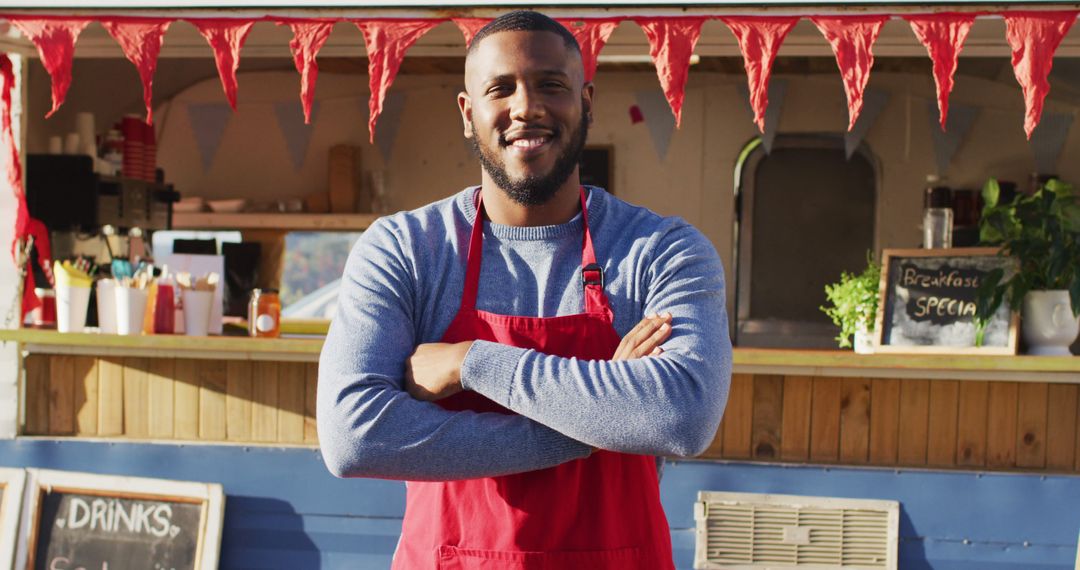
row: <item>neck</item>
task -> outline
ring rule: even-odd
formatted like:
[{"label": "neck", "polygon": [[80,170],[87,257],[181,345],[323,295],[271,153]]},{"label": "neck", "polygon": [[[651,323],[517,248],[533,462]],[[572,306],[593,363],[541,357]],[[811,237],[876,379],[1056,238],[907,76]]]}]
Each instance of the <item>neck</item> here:
[{"label": "neck", "polygon": [[541,205],[525,206],[513,200],[484,173],[482,179],[482,191],[485,211],[489,220],[496,224],[522,227],[556,225],[568,222],[580,211],[580,183],[576,170],[557,191],[549,201]]}]

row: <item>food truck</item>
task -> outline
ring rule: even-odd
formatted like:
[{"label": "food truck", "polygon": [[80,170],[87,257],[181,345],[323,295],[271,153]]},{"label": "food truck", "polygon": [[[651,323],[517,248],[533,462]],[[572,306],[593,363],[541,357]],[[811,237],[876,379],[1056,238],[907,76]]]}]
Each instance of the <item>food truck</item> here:
[{"label": "food truck", "polygon": [[[132,530],[131,516],[164,512],[135,504],[163,494],[198,532],[146,523],[142,538],[193,537],[176,568],[388,568],[401,530],[405,489],[399,481],[333,478],[322,462],[315,425],[317,362],[345,257],[358,235],[381,215],[419,207],[479,182],[479,167],[462,140],[454,98],[461,89],[466,42],[489,19],[516,8],[536,8],[563,22],[577,36],[596,88],[595,116],[581,168],[583,179],[627,201],[689,221],[710,239],[725,263],[734,369],[722,423],[713,443],[699,458],[668,458],[660,486],[678,568],[1070,568],[1080,565],[1080,350],[1036,357],[1013,305],[990,315],[983,347],[952,333],[974,330],[973,281],[1001,258],[978,230],[983,207],[1080,181],[1080,31],[1077,2],[582,1],[566,4],[427,2],[133,1],[43,2],[0,0],[0,72],[4,72],[0,243],[12,251],[0,263],[0,401],[0,567],[75,568],[44,545],[93,522],[92,497],[130,491],[100,513],[102,528]],[[868,352],[837,349],[835,327],[822,311],[828,285],[865,269],[868,254],[883,266]],[[932,287],[968,289],[914,300],[919,282],[937,278]],[[111,274],[122,294],[90,281]],[[201,320],[188,320],[193,306],[210,307]],[[95,301],[75,300],[78,288],[93,290]],[[53,488],[73,495],[50,503]],[[173,281],[153,280],[168,265]],[[122,553],[106,566],[126,568]],[[1074,313],[1055,308],[1066,325]]]}]

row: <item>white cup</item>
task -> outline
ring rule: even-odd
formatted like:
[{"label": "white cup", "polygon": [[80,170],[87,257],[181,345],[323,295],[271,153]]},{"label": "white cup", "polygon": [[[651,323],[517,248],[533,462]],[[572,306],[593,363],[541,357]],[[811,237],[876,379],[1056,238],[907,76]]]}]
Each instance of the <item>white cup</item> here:
[{"label": "white cup", "polygon": [[59,332],[83,332],[85,325],[89,301],[90,287],[77,287],[57,284],[56,289],[57,328]]},{"label": "white cup", "polygon": [[48,143],[48,154],[55,155],[63,154],[63,141],[62,137],[58,136],[50,136]]},{"label": "white cup", "polygon": [[98,319],[100,332],[110,334],[116,334],[117,328],[116,293],[115,295],[116,283],[114,279],[102,279],[97,281],[96,285],[97,299]]},{"label": "white cup", "polygon": [[80,153],[80,138],[78,133],[68,133],[64,140],[64,154],[72,155]]},{"label": "white cup", "polygon": [[190,336],[207,336],[215,292],[190,289],[183,289],[182,298],[184,318],[184,334]]},{"label": "white cup", "polygon": [[121,286],[115,286],[117,333],[121,335],[139,335],[142,331],[148,299],[148,290]]}]

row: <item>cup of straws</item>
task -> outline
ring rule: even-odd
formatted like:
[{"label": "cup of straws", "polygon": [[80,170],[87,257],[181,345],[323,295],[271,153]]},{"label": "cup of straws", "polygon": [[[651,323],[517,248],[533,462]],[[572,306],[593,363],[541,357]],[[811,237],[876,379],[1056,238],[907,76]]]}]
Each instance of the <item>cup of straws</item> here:
[{"label": "cup of straws", "polygon": [[186,336],[207,336],[216,289],[221,277],[215,272],[194,278],[188,272],[181,272],[176,275],[176,281],[180,288],[185,332]]}]

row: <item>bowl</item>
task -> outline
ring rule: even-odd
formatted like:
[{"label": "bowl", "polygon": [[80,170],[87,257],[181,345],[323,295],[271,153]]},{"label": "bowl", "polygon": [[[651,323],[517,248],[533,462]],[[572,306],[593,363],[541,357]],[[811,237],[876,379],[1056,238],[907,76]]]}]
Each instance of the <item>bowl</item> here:
[{"label": "bowl", "polygon": [[213,212],[226,213],[234,213],[244,211],[247,205],[247,199],[226,199],[224,200],[210,200],[206,202],[207,204]]}]

